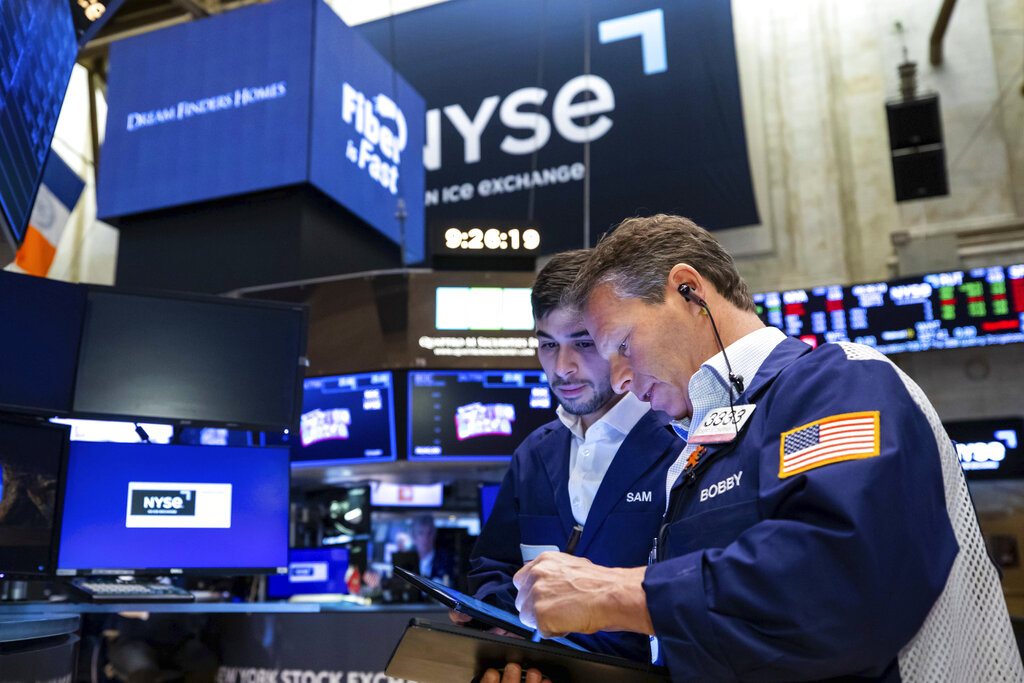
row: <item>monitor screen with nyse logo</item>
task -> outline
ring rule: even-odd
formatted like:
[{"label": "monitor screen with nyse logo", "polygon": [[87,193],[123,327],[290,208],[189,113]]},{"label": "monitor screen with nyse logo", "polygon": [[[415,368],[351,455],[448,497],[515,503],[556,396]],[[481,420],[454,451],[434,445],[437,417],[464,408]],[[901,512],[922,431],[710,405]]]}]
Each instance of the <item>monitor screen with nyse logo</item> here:
[{"label": "monitor screen with nyse logo", "polygon": [[209,447],[76,441],[70,444],[57,575],[202,573],[209,574],[243,574],[284,572],[287,565],[289,472],[288,449],[222,447],[212,456]]}]

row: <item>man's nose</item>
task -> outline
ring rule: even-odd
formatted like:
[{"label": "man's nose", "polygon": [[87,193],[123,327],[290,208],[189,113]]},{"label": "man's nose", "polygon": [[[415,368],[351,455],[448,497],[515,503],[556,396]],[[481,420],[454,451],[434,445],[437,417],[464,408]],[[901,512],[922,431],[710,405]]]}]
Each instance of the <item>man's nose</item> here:
[{"label": "man's nose", "polygon": [[625,394],[629,389],[633,379],[631,369],[627,360],[621,357],[613,356],[610,361],[610,382],[614,391],[619,394]]},{"label": "man's nose", "polygon": [[562,378],[566,378],[578,371],[578,364],[575,351],[563,345],[559,349],[556,361],[555,371],[558,376]]}]

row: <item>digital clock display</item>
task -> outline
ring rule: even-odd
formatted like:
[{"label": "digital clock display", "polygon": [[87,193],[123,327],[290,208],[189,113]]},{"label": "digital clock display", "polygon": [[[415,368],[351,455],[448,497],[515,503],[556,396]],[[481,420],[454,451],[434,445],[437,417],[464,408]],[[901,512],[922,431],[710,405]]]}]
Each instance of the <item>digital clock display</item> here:
[{"label": "digital clock display", "polygon": [[473,228],[466,231],[453,227],[446,230],[444,234],[444,244],[446,249],[451,251],[472,250],[481,250],[492,252],[505,250],[514,252],[535,251],[539,248],[541,239],[539,231],[533,227],[522,230],[517,228],[505,229],[491,228],[487,229]]}]

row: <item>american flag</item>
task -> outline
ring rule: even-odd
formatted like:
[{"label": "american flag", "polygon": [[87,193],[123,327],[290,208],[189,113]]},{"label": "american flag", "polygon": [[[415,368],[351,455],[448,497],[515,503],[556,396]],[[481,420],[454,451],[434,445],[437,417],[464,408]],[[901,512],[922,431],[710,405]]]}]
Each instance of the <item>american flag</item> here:
[{"label": "american flag", "polygon": [[781,459],[779,477],[783,478],[804,471],[834,462],[871,457],[879,454],[879,411],[842,414],[828,417],[783,433],[781,439]]}]

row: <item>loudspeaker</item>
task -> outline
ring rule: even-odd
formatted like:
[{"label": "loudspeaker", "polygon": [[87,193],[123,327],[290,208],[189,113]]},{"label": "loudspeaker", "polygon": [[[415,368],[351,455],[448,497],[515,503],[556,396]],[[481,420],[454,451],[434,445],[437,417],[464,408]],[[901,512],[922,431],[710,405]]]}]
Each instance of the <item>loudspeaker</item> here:
[{"label": "loudspeaker", "polygon": [[935,144],[943,144],[943,135],[939,107],[939,95],[934,94],[925,96],[889,102],[886,106],[891,150]]},{"label": "loudspeaker", "polygon": [[892,160],[896,200],[898,202],[937,196],[949,195],[944,149],[940,146],[936,148],[917,152],[893,153]]},{"label": "loudspeaker", "polygon": [[888,102],[886,106],[896,198],[897,202],[947,195],[949,191],[938,94],[923,96]]}]

